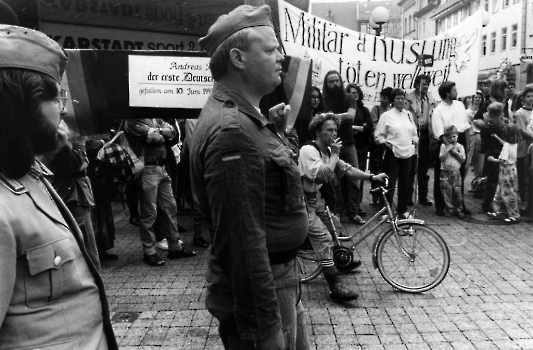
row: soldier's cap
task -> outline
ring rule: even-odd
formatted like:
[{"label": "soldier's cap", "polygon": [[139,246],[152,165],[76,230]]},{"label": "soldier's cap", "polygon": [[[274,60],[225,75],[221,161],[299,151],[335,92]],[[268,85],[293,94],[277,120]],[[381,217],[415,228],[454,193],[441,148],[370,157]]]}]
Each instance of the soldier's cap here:
[{"label": "soldier's cap", "polygon": [[10,25],[0,24],[0,68],[14,68],[34,71],[42,73],[49,76],[59,83],[66,68],[68,59],[68,53],[56,42],[43,33],[32,29]]},{"label": "soldier's cap", "polygon": [[267,26],[273,27],[270,18],[270,7],[266,5],[255,7],[248,5],[242,5],[232,10],[229,14],[220,16],[214,24],[209,29],[207,35],[199,39],[199,43],[208,53],[211,57],[219,45],[231,35],[243,29],[252,27]]}]

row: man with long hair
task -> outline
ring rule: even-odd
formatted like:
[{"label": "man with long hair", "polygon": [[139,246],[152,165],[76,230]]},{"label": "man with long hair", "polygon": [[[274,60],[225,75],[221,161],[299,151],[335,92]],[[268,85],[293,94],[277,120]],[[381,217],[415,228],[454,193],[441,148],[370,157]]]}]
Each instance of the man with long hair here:
[{"label": "man with long hair", "polygon": [[[339,73],[335,70],[331,70],[325,75],[323,84],[324,102],[324,111],[336,113],[341,121],[338,133],[339,138],[342,142],[342,147],[340,151],[340,159],[354,167],[359,168],[357,152],[355,144],[354,131],[352,127],[355,117],[357,106],[357,102],[354,96],[344,91],[344,84]],[[364,224],[365,222],[361,217],[367,214],[360,208],[360,199],[358,183],[350,182],[346,182],[341,191],[341,186],[337,186],[336,191],[338,202],[342,197],[342,204],[348,208],[347,212],[349,220],[357,224]],[[340,204],[334,211],[339,212],[343,209]]]},{"label": "man with long hair", "polygon": [[60,82],[67,63],[67,53],[55,42],[42,33],[21,27],[0,25],[0,234],[0,345],[3,349],[42,348],[117,349],[102,280],[85,247],[83,235],[68,209],[47,179],[53,174],[35,158],[55,150],[60,143],[65,143],[65,134],[59,132],[60,114],[64,107],[64,100],[60,95]]}]

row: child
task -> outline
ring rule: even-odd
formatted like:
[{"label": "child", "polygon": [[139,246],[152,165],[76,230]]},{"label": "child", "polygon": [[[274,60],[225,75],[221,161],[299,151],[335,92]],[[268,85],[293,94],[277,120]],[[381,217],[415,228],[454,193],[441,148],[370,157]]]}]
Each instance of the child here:
[{"label": "child", "polygon": [[516,166],[517,154],[517,145],[521,138],[520,130],[518,126],[512,123],[504,125],[502,136],[503,140],[496,135],[491,135],[495,138],[503,145],[501,152],[498,159],[490,156],[486,159],[490,162],[499,163],[499,175],[497,188],[493,203],[494,212],[487,214],[491,217],[503,220],[505,223],[512,224],[520,221],[520,217],[518,205],[517,187],[518,183]]},{"label": "child", "polygon": [[458,132],[455,126],[451,125],[445,129],[445,136],[448,144],[442,143],[439,154],[439,159],[441,162],[440,187],[445,203],[445,216],[450,217],[454,211],[459,218],[464,218],[461,189],[462,178],[460,172],[461,164],[465,162],[466,160],[464,147],[458,142]]}]

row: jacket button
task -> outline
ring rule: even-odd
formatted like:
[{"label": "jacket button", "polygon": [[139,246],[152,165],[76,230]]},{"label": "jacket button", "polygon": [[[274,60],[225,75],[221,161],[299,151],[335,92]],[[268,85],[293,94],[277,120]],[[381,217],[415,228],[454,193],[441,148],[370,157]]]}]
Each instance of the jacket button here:
[{"label": "jacket button", "polygon": [[56,256],[54,259],[54,264],[56,267],[60,265],[62,261],[62,258],[60,256]]}]

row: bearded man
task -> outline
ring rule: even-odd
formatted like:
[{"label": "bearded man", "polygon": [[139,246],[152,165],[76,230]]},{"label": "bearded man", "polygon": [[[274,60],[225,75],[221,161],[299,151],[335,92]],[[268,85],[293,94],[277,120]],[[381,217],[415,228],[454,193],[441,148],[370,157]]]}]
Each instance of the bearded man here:
[{"label": "bearded man", "polygon": [[[338,136],[342,144],[339,156],[341,160],[356,168],[359,168],[357,152],[355,144],[354,132],[352,128],[357,108],[357,101],[353,95],[345,92],[343,82],[340,75],[337,71],[332,70],[327,73],[324,79],[323,87],[325,111],[335,113],[340,118],[341,122],[338,132]],[[360,200],[361,196],[358,182],[343,181],[345,182],[341,185],[336,186],[337,204],[337,208],[331,208],[334,212],[339,213],[342,209],[342,205],[347,206],[347,212],[349,220],[357,224],[363,224],[366,222],[361,218],[367,214],[360,206]]]},{"label": "bearded man", "polygon": [[82,233],[68,209],[47,179],[53,174],[36,158],[55,150],[58,145],[65,142],[65,135],[58,132],[60,115],[65,105],[60,94],[60,82],[67,63],[67,53],[55,42],[42,33],[21,27],[0,25],[0,256],[0,347],[4,349],[54,348],[71,349],[117,349],[102,280],[86,249]]}]

